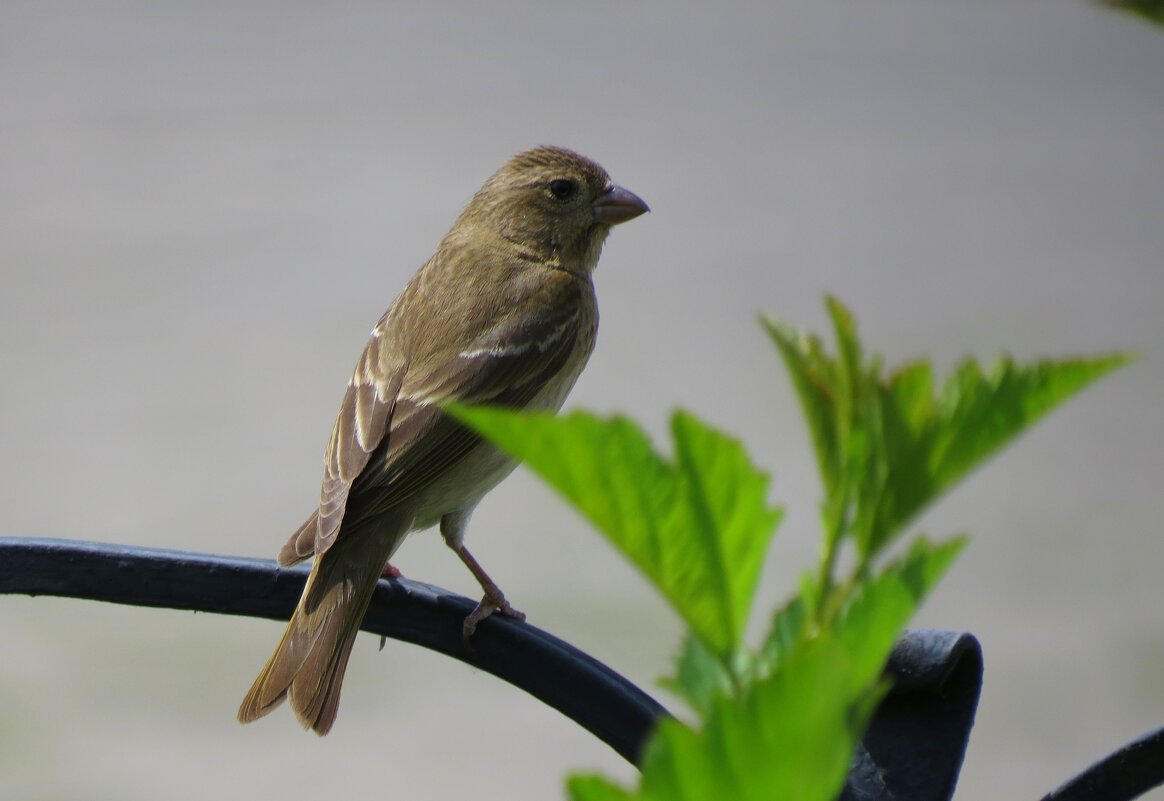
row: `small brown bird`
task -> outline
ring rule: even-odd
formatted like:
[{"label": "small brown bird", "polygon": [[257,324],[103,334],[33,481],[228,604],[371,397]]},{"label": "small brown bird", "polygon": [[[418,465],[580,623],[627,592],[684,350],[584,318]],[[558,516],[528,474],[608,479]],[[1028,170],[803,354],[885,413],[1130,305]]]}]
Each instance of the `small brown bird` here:
[{"label": "small brown bird", "polygon": [[515,468],[516,462],[440,411],[446,401],[557,411],[586,363],[594,345],[598,315],[591,275],[611,227],[649,211],[641,198],[613,184],[601,166],[569,150],[542,146],[516,156],[485,182],[441,242],[432,258],[417,272],[376,325],[353,373],[327,448],[319,506],[279,552],[278,564],[290,565],[314,555],[314,564],[298,605],[277,648],[241,704],[237,717],[245,724],[269,712],[286,697],[303,726],[325,735],[334,724],[346,663],[378,578],[408,533],[438,524],[443,537],[480,582],[485,596],[463,624],[466,638],[494,611],[524,620],[462,544],[470,515],[483,496]]}]

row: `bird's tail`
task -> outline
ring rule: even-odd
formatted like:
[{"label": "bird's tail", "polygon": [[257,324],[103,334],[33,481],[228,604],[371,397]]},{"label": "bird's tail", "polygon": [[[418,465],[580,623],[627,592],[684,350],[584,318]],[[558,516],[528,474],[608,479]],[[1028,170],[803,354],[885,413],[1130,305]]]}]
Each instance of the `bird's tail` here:
[{"label": "bird's tail", "polygon": [[411,521],[405,518],[392,521],[380,521],[376,531],[345,532],[327,551],[317,557],[299,603],[279,644],[244,699],[238,711],[239,722],[250,722],[268,713],[288,697],[292,708],[302,725],[324,736],[335,721],[343,676],[354,640],[385,564],[404,537]]}]

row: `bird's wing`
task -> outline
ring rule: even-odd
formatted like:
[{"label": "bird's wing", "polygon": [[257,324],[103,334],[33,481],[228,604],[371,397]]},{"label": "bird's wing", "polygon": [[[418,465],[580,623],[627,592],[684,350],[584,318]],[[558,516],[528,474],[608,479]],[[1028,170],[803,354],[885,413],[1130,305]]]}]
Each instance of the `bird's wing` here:
[{"label": "bird's wing", "polygon": [[590,350],[594,320],[583,311],[592,300],[592,288],[574,280],[561,281],[558,289],[575,296],[510,311],[459,351],[435,354],[429,358],[405,362],[391,336],[391,311],[377,324],[352,376],[327,448],[319,507],[281,550],[279,562],[287,565],[327,550],[335,540],[345,519],[352,523],[381,516],[408,499],[459,462],[481,441],[479,437],[441,412],[440,407],[449,400],[465,404],[490,403],[520,408],[528,404],[563,368],[580,345]]},{"label": "bird's wing", "polygon": [[312,550],[320,554],[329,547],[337,535],[345,513],[349,492],[354,481],[366,467],[373,453],[384,442],[407,370],[407,362],[392,364],[393,354],[388,353],[384,333],[386,315],[373,331],[349,382],[325,455],[325,472],[321,487],[317,521]]},{"label": "bird's wing", "polygon": [[372,454],[384,441],[398,396],[408,367],[391,338],[390,309],[375,326],[351,377],[325,453],[325,469],[318,507],[289,539],[278,555],[279,565],[290,565],[326,550],[335,540],[344,516],[352,483],[366,466]]},{"label": "bird's wing", "polygon": [[[485,403],[521,408],[529,404],[566,367],[580,346],[587,357],[593,336],[593,322],[583,311],[584,301],[561,303],[512,312],[460,351],[440,359],[426,360],[429,369],[410,369],[395,403],[388,437],[350,489],[349,510],[353,521],[379,517],[408,499],[463,460],[482,440],[472,431],[440,411],[442,405],[451,401],[467,405]],[[586,291],[581,287],[572,287],[570,291]]]}]

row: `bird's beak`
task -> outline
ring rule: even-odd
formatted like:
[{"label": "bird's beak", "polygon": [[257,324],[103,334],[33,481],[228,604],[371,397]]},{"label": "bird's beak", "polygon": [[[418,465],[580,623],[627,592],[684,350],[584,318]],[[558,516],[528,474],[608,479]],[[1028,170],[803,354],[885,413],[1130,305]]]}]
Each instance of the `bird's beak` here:
[{"label": "bird's beak", "polygon": [[596,221],[606,225],[614,225],[634,219],[650,210],[646,203],[635,194],[616,185],[610,185],[608,189],[597,197],[593,204]]}]

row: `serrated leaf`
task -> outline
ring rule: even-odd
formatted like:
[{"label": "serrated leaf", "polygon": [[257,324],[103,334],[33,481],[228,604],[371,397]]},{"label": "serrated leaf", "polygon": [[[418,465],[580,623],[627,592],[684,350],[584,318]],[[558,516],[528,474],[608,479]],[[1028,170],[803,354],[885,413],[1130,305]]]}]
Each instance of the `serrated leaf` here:
[{"label": "serrated leaf", "polygon": [[740,647],[764,556],[782,512],[767,505],[768,476],[756,468],[738,441],[710,427],[684,411],[676,412],[671,421],[675,455],[670,461],[656,454],[644,432],[624,417],[605,419],[581,412],[560,416],[479,407],[450,407],[450,411],[512,455],[520,459],[567,498],[583,514],[656,585],[702,641],[724,662]]},{"label": "serrated leaf", "polygon": [[942,543],[935,544],[919,537],[903,557],[886,566],[874,578],[857,584],[850,600],[838,616],[835,625],[837,635],[853,658],[854,668],[860,676],[872,676],[881,672],[894,644],[907,623],[968,542],[967,537],[958,537]]},{"label": "serrated leaf", "polygon": [[830,801],[838,795],[857,743],[880,691],[877,681],[862,684],[852,671],[852,661],[840,642],[827,633],[793,652],[776,672],[750,686],[742,696],[717,698],[702,730],[695,731],[675,720],[663,720],[646,752],[638,798],[665,801],[730,798],[734,801],[768,801],[773,798],[794,798],[800,801]]},{"label": "serrated leaf", "polygon": [[699,715],[706,715],[715,697],[732,692],[732,677],[724,663],[698,638],[688,634],[684,638],[681,650],[676,659],[675,676],[660,679],[660,685],[676,693]]},{"label": "serrated leaf", "polygon": [[886,687],[881,678],[888,657],[908,619],[966,544],[963,538],[940,544],[917,541],[906,555],[860,586],[833,626],[804,639],[798,636],[804,612],[794,602],[777,615],[773,640],[779,640],[781,653],[770,674],[753,682],[740,696],[715,696],[703,730],[696,731],[676,721],[663,722],[645,755],[640,798],[664,801],[725,798],[760,801],[773,798],[834,799],[840,790],[856,745]]},{"label": "serrated leaf", "polygon": [[838,355],[838,367],[837,375],[841,380],[841,391],[837,396],[837,402],[842,405],[841,413],[842,419],[847,417],[848,410],[843,408],[843,404],[859,400],[863,389],[865,366],[863,362],[862,349],[857,335],[856,322],[849,310],[832,295],[826,297],[826,307],[833,323]]},{"label": "serrated leaf", "polygon": [[770,629],[757,655],[756,663],[759,675],[766,675],[779,666],[781,660],[791,653],[804,642],[809,633],[807,628],[810,621],[805,596],[801,594],[794,597],[775,613]]},{"label": "serrated leaf", "polygon": [[930,388],[929,369],[916,364],[893,375],[881,390],[880,420],[872,422],[881,432],[887,478],[866,501],[873,506],[866,552],[873,554],[880,550],[923,509],[963,477],[1068,398],[1107,373],[1131,360],[1127,354],[1118,354],[1096,358],[1039,362],[1021,367],[1008,357],[1002,359],[986,374],[973,359],[964,361],[935,396]]},{"label": "serrated leaf", "polygon": [[1115,354],[1096,358],[1038,362],[1028,366],[1017,365],[1009,357],[999,360],[989,373],[984,375],[975,361],[965,361],[947,382],[938,398],[933,446],[930,450],[930,469],[940,487],[948,486],[1009,440],[1067,399],[1109,372],[1132,361],[1129,354]]},{"label": "serrated leaf", "polygon": [[833,495],[839,478],[841,460],[835,409],[835,395],[838,382],[835,372],[835,364],[829,359],[819,338],[775,318],[762,318],[762,323],[782,356],[796,392],[811,435],[819,470],[827,496]]},{"label": "serrated leaf", "polygon": [[[916,361],[883,378],[879,359],[863,360],[853,318],[839,302],[830,297],[827,302],[837,341],[837,355],[828,354],[817,339],[777,321],[765,320],[766,328],[785,361],[812,434],[825,490],[824,512],[827,538],[846,530],[856,543],[862,566],[870,563],[920,511],[975,467],[1063,401],[1131,358],[1125,354],[1061,361],[1045,361],[1022,367],[1005,357],[986,375],[974,360],[966,360],[936,393],[930,364]],[[836,544],[826,538],[826,553]]]}]

